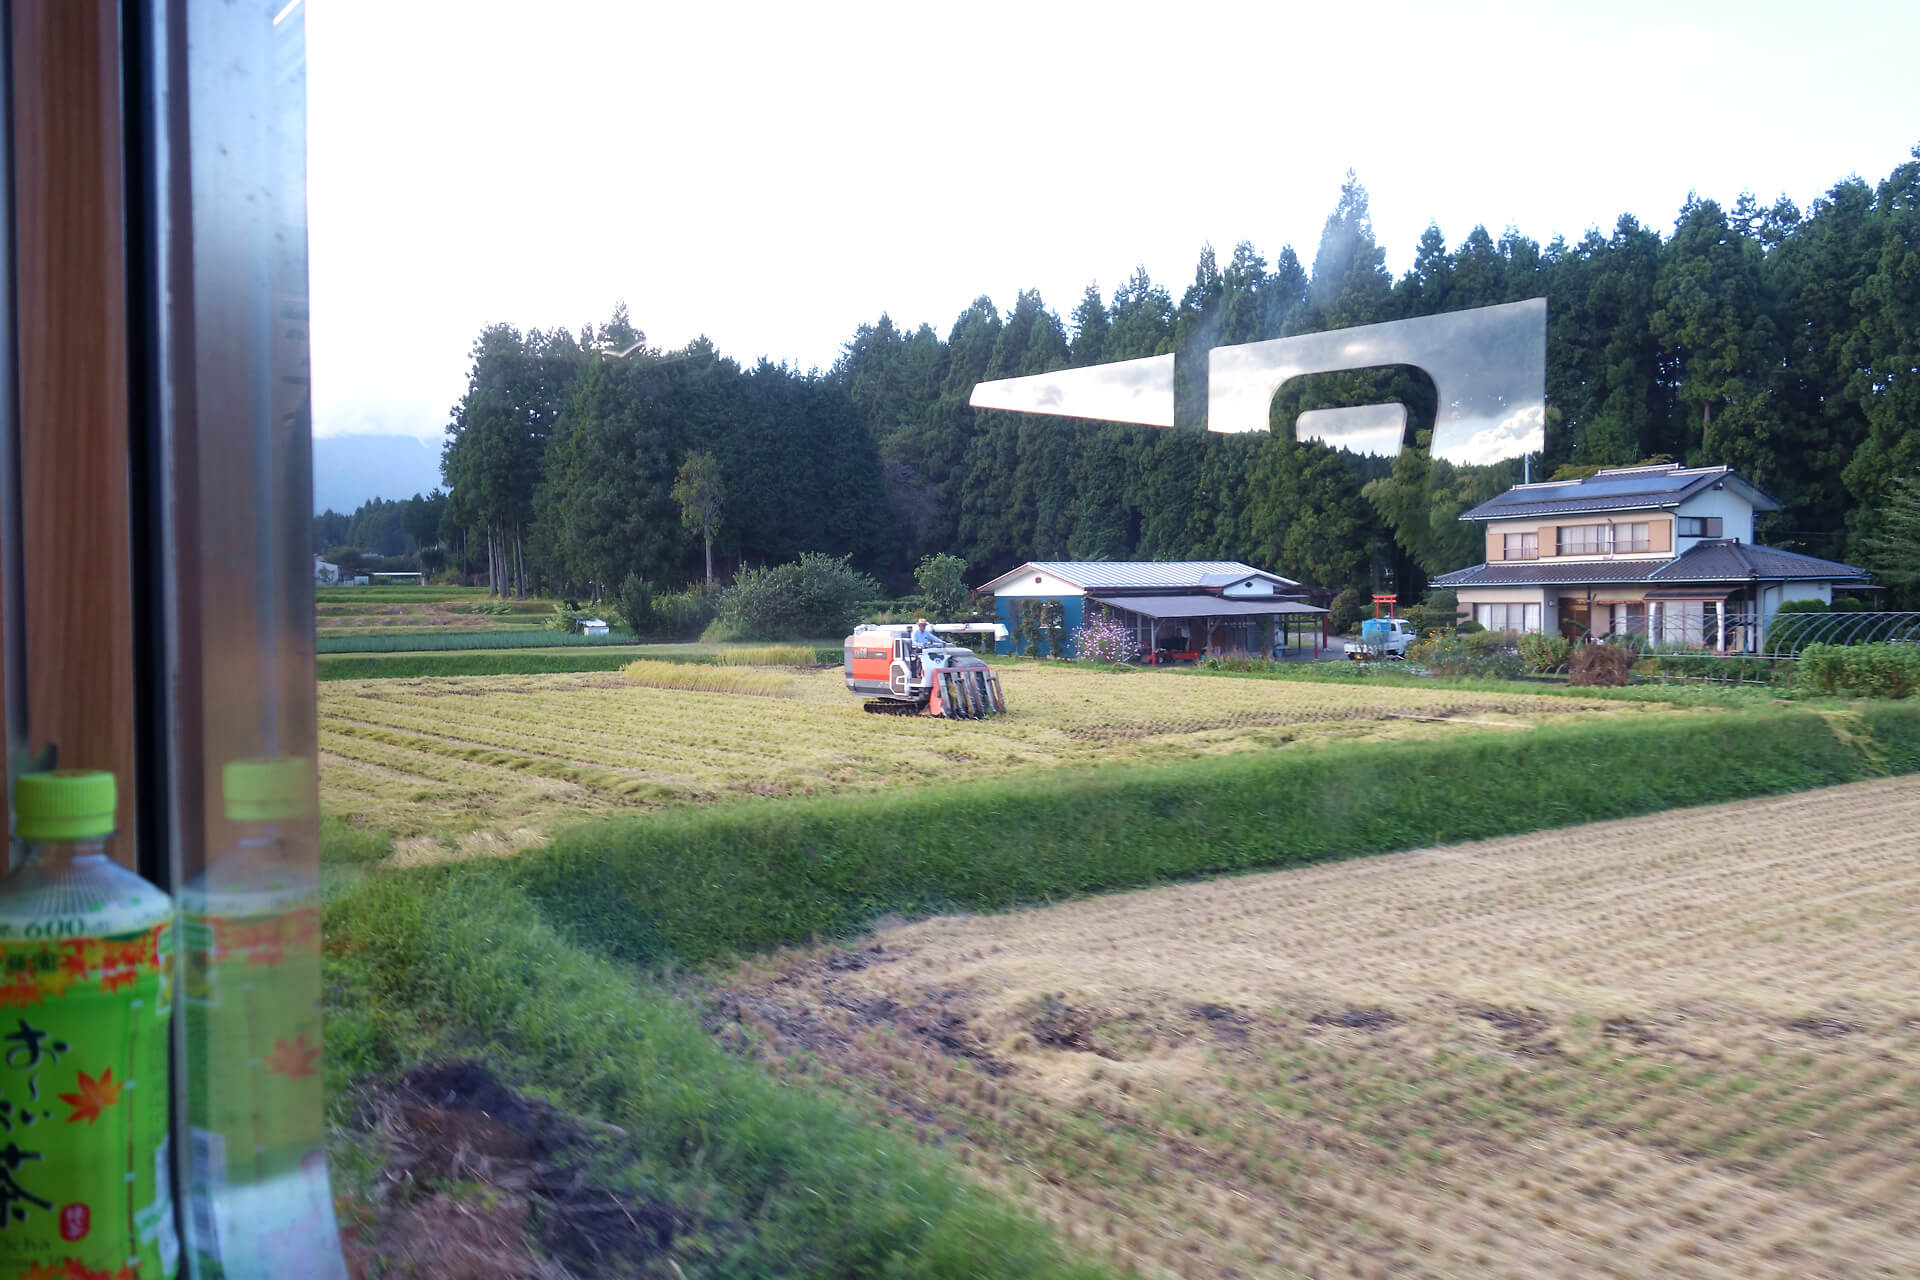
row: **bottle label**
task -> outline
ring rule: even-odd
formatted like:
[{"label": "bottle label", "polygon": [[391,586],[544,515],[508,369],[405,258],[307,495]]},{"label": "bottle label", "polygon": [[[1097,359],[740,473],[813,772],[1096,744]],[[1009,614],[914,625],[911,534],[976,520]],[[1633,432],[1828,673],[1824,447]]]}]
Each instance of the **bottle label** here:
[{"label": "bottle label", "polygon": [[61,1276],[155,1278],[169,1275],[177,1260],[167,1159],[172,936],[170,922],[112,937],[53,937],[0,941],[0,1280]]}]

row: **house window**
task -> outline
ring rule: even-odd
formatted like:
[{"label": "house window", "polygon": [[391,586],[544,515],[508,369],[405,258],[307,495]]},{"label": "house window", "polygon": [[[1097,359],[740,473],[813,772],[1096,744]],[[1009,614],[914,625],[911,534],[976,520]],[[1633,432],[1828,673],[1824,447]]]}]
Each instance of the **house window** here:
[{"label": "house window", "polygon": [[1537,603],[1501,603],[1497,604],[1475,604],[1474,609],[1474,620],[1488,631],[1522,631],[1537,634],[1541,629],[1541,605]]},{"label": "house window", "polygon": [[1593,555],[1625,552],[1646,551],[1651,548],[1650,525],[1646,522],[1564,526],[1557,528],[1557,553],[1561,555]]},{"label": "house window", "polygon": [[1678,647],[1714,646],[1718,639],[1720,605],[1716,602],[1673,601],[1664,603],[1659,611],[1657,637],[1661,644]]},{"label": "house window", "polygon": [[1595,555],[1604,553],[1608,550],[1607,525],[1560,526],[1557,530],[1557,555]]},{"label": "house window", "polygon": [[1611,629],[1612,634],[1626,636],[1645,637],[1647,629],[1647,619],[1646,606],[1643,602],[1616,603],[1612,606]]},{"label": "house window", "polygon": [[1538,532],[1528,532],[1526,533],[1509,533],[1504,535],[1504,560],[1533,560],[1538,558]]},{"label": "house window", "polygon": [[1679,517],[1678,522],[1678,535],[1685,537],[1696,537],[1717,538],[1722,537],[1723,517]]}]

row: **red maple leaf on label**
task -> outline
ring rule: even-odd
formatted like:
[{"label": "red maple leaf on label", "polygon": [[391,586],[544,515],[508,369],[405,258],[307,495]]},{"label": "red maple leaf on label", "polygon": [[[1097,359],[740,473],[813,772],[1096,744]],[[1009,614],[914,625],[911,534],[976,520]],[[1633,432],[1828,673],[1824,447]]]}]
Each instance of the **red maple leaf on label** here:
[{"label": "red maple leaf on label", "polygon": [[123,970],[103,975],[101,982],[102,991],[107,994],[111,994],[133,983],[138,976],[137,970]]},{"label": "red maple leaf on label", "polygon": [[60,943],[66,954],[61,958],[64,971],[79,976],[84,976],[92,966],[94,958],[94,944],[85,940]]},{"label": "red maple leaf on label", "polygon": [[29,978],[15,980],[0,987],[0,1007],[14,1007],[21,1008],[40,1003],[42,996],[38,983]]},{"label": "red maple leaf on label", "polygon": [[102,1110],[117,1103],[121,1096],[123,1084],[112,1080],[112,1071],[109,1065],[96,1080],[83,1071],[77,1072],[78,1090],[73,1093],[61,1093],[59,1099],[75,1109],[68,1119],[68,1123],[76,1123],[84,1119],[90,1125],[97,1120]]},{"label": "red maple leaf on label", "polygon": [[47,1264],[29,1264],[26,1270],[18,1273],[18,1280],[67,1280],[70,1274],[68,1264],[63,1262]]},{"label": "red maple leaf on label", "polygon": [[317,1073],[316,1063],[321,1051],[318,1046],[307,1047],[303,1031],[290,1043],[283,1038],[276,1038],[274,1051],[265,1059],[269,1071],[294,1079],[303,1078]]}]

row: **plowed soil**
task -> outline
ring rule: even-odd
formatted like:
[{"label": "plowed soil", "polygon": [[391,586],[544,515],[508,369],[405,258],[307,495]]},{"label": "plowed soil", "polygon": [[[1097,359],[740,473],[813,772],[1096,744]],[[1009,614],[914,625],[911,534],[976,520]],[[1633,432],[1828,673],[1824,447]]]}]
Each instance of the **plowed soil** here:
[{"label": "plowed soil", "polygon": [[709,1004],[712,1024],[744,1051],[821,1079],[964,1162],[1124,1271],[1151,1276],[1920,1276],[1920,779],[1905,778],[1474,844],[1136,893],[993,918],[939,919],[883,931],[862,947],[789,953],[748,963]]}]

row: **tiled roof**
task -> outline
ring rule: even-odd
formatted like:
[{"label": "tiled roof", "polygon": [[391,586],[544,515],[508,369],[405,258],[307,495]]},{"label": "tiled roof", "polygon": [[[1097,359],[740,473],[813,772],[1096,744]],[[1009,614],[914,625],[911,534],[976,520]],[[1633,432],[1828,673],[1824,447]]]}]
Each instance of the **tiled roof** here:
[{"label": "tiled roof", "polygon": [[1725,466],[1694,468],[1659,466],[1604,470],[1589,478],[1575,481],[1546,482],[1517,486],[1461,515],[1460,520],[1474,521],[1632,509],[1671,508],[1704,490],[1730,484],[1758,510],[1777,510],[1780,504]]},{"label": "tiled roof", "polygon": [[1430,585],[1436,587],[1515,585],[1542,585],[1635,582],[1647,581],[1656,569],[1672,562],[1665,560],[1638,560],[1546,562],[1491,562],[1441,575],[1430,580]]},{"label": "tiled roof", "polygon": [[1431,586],[1453,588],[1479,586],[1528,585],[1577,585],[1596,583],[1736,582],[1757,579],[1837,580],[1867,578],[1866,569],[1785,550],[1728,540],[1700,541],[1680,556],[1664,560],[1641,560],[1487,563],[1432,578]]},{"label": "tiled roof", "polygon": [[1866,578],[1869,572],[1862,568],[1780,549],[1725,540],[1700,543],[1656,573],[1657,580],[1731,580],[1751,578],[1793,579]]},{"label": "tiled roof", "polygon": [[1292,587],[1299,583],[1240,562],[1212,561],[1149,562],[1041,562],[1030,562],[1001,575],[976,589],[984,592],[1026,572],[1042,572],[1088,590],[1138,589],[1143,590],[1190,590],[1225,587],[1252,577]]}]

